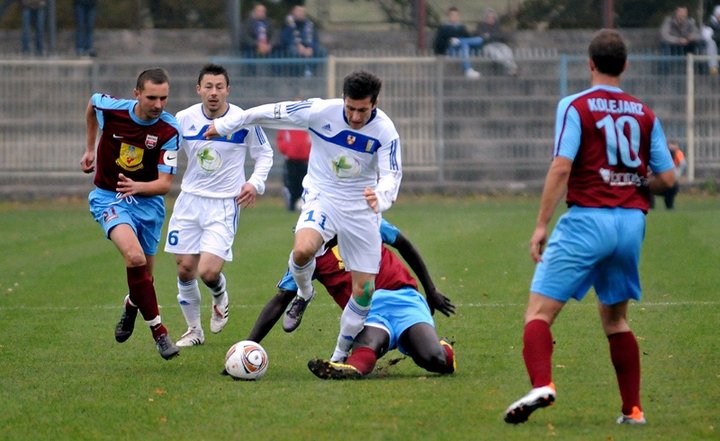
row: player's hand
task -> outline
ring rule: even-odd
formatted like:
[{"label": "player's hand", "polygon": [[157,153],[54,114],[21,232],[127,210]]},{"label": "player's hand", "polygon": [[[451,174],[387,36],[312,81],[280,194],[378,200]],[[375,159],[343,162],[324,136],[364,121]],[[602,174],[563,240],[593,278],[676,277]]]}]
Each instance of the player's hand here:
[{"label": "player's hand", "polygon": [[377,196],[374,190],[375,189],[369,188],[371,187],[366,187],[364,190],[364,196],[368,204],[373,210],[373,211],[377,213],[378,211],[378,207]]},{"label": "player's hand", "polygon": [[536,263],[542,261],[542,255],[545,246],[547,242],[547,231],[545,227],[536,227],[530,241],[530,253],[532,260]]},{"label": "player's hand", "polygon": [[379,193],[367,186],[364,190],[364,196],[368,205],[375,213],[384,212],[392,206],[392,201],[388,199],[384,192]]},{"label": "player's hand", "polygon": [[213,137],[217,137],[220,136],[215,127],[214,122],[212,122],[208,127],[205,133],[204,132],[204,137],[205,139],[209,139]]},{"label": "player's hand", "polygon": [[431,314],[434,315],[435,310],[437,310],[449,317],[450,315],[455,313],[455,306],[450,299],[435,289],[434,291],[426,293],[428,304],[430,308]]},{"label": "player's hand", "polygon": [[87,174],[88,173],[92,173],[95,169],[94,165],[95,157],[95,152],[93,151],[92,153],[86,152],[81,159],[80,163],[82,171]]},{"label": "player's hand", "polygon": [[139,193],[138,182],[135,181],[125,176],[125,175],[121,173],[118,175],[119,179],[116,185],[116,192],[122,193],[121,198],[122,199]]},{"label": "player's hand", "polygon": [[242,186],[240,194],[236,198],[236,203],[243,208],[251,208],[255,206],[257,195],[257,191],[255,187],[247,182]]}]

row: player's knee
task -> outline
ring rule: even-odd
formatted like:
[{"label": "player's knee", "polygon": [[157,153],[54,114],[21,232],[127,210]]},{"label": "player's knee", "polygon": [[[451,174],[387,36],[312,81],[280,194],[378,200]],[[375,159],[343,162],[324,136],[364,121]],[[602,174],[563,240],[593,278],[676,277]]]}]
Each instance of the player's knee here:
[{"label": "player's knee", "polygon": [[298,267],[302,267],[306,265],[314,258],[316,251],[309,248],[311,247],[296,246],[293,250],[292,257],[293,261]]},{"label": "player's knee", "polygon": [[203,269],[200,273],[200,278],[204,284],[209,286],[213,284],[213,286],[217,284],[219,280],[221,271],[210,269]]},{"label": "player's knee", "polygon": [[144,252],[140,249],[137,250],[130,250],[125,254],[126,266],[131,268],[140,266],[147,265],[147,260]]},{"label": "player's knee", "polygon": [[431,372],[440,373],[444,373],[447,371],[446,360],[446,354],[442,346],[440,346],[433,351],[427,350],[419,353],[413,358],[417,365]]}]

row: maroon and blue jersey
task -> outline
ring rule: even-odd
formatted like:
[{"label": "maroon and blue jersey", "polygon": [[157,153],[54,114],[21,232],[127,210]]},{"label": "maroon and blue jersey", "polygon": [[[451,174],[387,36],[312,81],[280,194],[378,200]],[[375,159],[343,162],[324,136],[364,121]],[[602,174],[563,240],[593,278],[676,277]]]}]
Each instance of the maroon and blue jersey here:
[{"label": "maroon and blue jersey", "polygon": [[[352,284],[351,273],[346,270],[336,245],[316,259],[316,267],[315,274],[316,278],[326,289],[338,305],[344,308],[352,293]],[[381,257],[381,263],[379,271],[375,279],[375,289],[393,290],[410,287],[417,291],[417,283],[401,260],[390,250],[383,246]]]},{"label": "maroon and blue jersey", "polygon": [[592,87],[580,93],[566,97],[559,102],[557,110],[554,155],[566,157],[573,162],[568,184],[567,201],[568,206],[637,208],[647,212],[650,202],[650,193],[647,184],[648,172],[659,173],[669,170],[673,165],[661,123],[652,110],[636,98],[615,87],[602,85]]},{"label": "maroon and blue jersey", "polygon": [[[325,251],[323,255],[316,258],[316,267],[313,275],[326,289],[340,307],[344,308],[352,294],[352,284],[351,273],[346,270],[344,263],[339,253],[338,246],[336,245]],[[375,289],[395,290],[406,288],[418,289],[417,283],[401,259],[383,245],[382,247],[380,268],[375,280]],[[400,233],[398,228],[383,218],[381,221],[380,230],[383,243],[393,245]],[[297,291],[297,286],[289,269],[278,284],[278,287],[290,291]]]},{"label": "maroon and blue jersey", "polygon": [[134,181],[147,182],[156,180],[159,172],[175,174],[177,170],[177,154],[180,132],[178,123],[172,115],[164,111],[158,118],[148,121],[141,120],[134,114],[134,108],[138,104],[137,100],[118,99],[105,94],[95,93],[91,99],[102,134],[97,148],[96,159],[96,171],[94,184],[99,188],[115,192],[120,172]]}]

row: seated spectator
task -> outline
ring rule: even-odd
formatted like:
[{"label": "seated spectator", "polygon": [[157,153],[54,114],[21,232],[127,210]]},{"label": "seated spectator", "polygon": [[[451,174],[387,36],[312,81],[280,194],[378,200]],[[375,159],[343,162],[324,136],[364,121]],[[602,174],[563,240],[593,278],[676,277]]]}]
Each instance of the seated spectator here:
[{"label": "seated spectator", "polygon": [[267,19],[267,7],[261,3],[256,3],[253,8],[249,16],[243,24],[240,45],[244,57],[250,58],[270,56],[273,50],[273,30],[270,23]]},{"label": "seated spectator", "polygon": [[685,55],[689,53],[699,54],[703,41],[697,25],[694,19],[688,16],[688,7],[676,7],[672,15],[666,17],[661,26],[661,48],[664,55],[673,55],[671,56]]},{"label": "seated spectator", "polygon": [[465,25],[460,22],[460,17],[459,8],[452,6],[447,9],[447,21],[440,26],[437,31],[434,43],[434,54],[439,55],[461,56],[462,62],[462,66],[466,77],[476,79],[480,77],[480,73],[471,67],[470,58],[470,49],[479,49],[483,43],[483,39],[479,37],[472,37]]},{"label": "seated spectator", "polygon": [[476,35],[482,38],[484,42],[482,50],[484,56],[497,62],[502,66],[506,74],[514,76],[518,74],[518,66],[514,59],[513,51],[509,45],[509,41],[507,37],[500,27],[498,20],[497,12],[493,8],[489,8],[484,11],[483,20],[478,25],[476,31]]},{"label": "seated spectator", "polygon": [[34,40],[35,54],[41,57],[44,53],[44,37],[46,10],[46,0],[21,0],[22,10],[22,18],[21,49],[23,54],[30,55],[30,45],[31,35],[34,27]]},{"label": "seated spectator", "polygon": [[714,75],[718,74],[719,61],[718,60],[718,48],[720,45],[720,5],[714,7],[712,15],[709,18],[707,25],[703,27],[703,35],[705,42],[706,50],[709,57],[708,65],[710,74]]},{"label": "seated spectator", "polygon": [[[320,45],[316,26],[306,15],[305,7],[301,5],[297,5],[292,8],[291,12],[286,18],[286,22],[281,32],[282,51],[286,56],[304,58],[325,58],[326,52]],[[304,65],[304,70],[302,73],[306,76],[312,76],[315,65],[311,63]]]}]

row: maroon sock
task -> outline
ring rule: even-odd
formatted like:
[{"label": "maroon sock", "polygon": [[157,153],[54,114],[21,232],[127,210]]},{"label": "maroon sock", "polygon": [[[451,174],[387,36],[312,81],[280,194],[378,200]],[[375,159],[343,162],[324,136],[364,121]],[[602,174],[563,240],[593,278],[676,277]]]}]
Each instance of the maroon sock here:
[{"label": "maroon sock", "polygon": [[154,340],[158,341],[157,340],[160,336],[169,334],[168,333],[168,332],[164,325],[160,322],[159,324],[151,326],[150,329]]},{"label": "maroon sock", "polygon": [[609,342],[611,359],[615,369],[619,388],[622,400],[622,412],[626,415],[630,415],[634,406],[642,409],[640,402],[640,366],[639,347],[634,334],[630,331],[612,334],[607,337]]},{"label": "maroon sock", "polygon": [[533,388],[546,386],[552,382],[552,362],[553,340],[549,324],[542,320],[537,319],[531,321],[525,325],[523,337],[523,356],[530,379]]},{"label": "maroon sock", "polygon": [[373,370],[377,361],[377,357],[374,350],[367,347],[361,347],[353,349],[352,353],[345,363],[351,365],[359,370],[362,375],[367,375]]},{"label": "maroon sock", "polygon": [[143,317],[146,321],[150,321],[159,316],[159,309],[152,278],[148,272],[147,267],[144,265],[137,267],[127,268],[127,275],[129,291],[129,296],[131,300],[139,309]]}]

